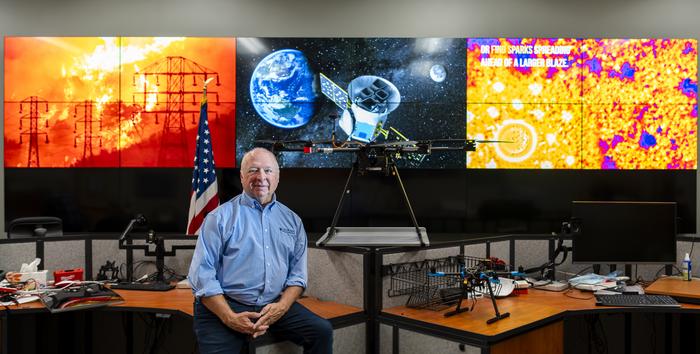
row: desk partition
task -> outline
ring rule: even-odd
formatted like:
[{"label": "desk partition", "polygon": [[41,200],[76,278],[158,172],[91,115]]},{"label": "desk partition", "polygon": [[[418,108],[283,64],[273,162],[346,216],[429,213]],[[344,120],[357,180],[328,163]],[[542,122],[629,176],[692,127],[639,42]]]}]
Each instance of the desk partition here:
[{"label": "desk partition", "polygon": [[[406,297],[388,298],[384,268],[387,264],[460,254],[482,257],[497,257],[512,265],[535,266],[545,262],[554,249],[555,243],[551,235],[542,234],[534,235],[447,235],[431,234],[431,246],[426,248],[394,247],[375,248],[359,247],[320,248],[311,246],[309,250],[309,286],[306,293],[321,299],[359,307],[365,310],[364,336],[354,329],[346,334],[354,341],[364,340],[367,353],[387,353],[399,349],[391,349],[396,337],[409,341],[415,340],[429,348],[454,347],[465,342],[461,336],[447,336],[452,342],[445,343],[439,340],[418,340],[420,335],[406,336],[413,331],[430,334],[431,338],[436,335],[429,330],[413,328],[408,332],[385,318],[381,311],[403,305]],[[11,270],[17,268],[20,262],[31,259],[42,252],[50,266],[67,267],[84,266],[86,278],[94,278],[100,265],[106,260],[117,260],[117,265],[130,256],[132,261],[143,259],[140,255],[125,253],[117,248],[117,235],[67,235],[62,238],[38,240],[25,239],[17,240],[0,240],[0,269]],[[192,254],[183,252],[176,257],[166,259],[166,265],[186,274]],[[679,255],[689,251],[694,236],[682,235],[677,238]],[[181,236],[165,237],[168,242],[195,245],[195,238]],[[572,265],[568,262],[557,268],[571,273],[583,269],[586,265]],[[658,266],[644,266],[639,273],[654,275]],[[485,347],[477,345],[466,349],[479,352]],[[402,347],[409,352],[418,352],[412,346]],[[43,250],[36,246],[40,242],[44,245]],[[469,319],[470,312],[461,315]],[[315,241],[311,234],[309,245]],[[59,248],[53,244],[63,244]],[[518,317],[516,310],[512,316]],[[500,322],[515,321],[508,319]]]}]

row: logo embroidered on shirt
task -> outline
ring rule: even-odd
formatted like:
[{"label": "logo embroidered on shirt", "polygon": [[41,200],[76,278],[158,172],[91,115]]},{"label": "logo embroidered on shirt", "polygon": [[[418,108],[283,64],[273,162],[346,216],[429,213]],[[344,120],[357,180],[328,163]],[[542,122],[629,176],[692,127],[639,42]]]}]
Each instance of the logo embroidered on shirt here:
[{"label": "logo embroidered on shirt", "polygon": [[295,236],[295,231],[292,229],[291,229],[280,227],[280,232],[282,232],[293,236],[294,234]]}]

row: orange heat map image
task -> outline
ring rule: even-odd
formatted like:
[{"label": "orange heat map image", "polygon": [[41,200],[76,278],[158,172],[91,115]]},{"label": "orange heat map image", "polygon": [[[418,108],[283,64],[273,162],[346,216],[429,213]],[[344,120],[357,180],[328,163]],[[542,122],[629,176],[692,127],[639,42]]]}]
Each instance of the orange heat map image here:
[{"label": "orange heat map image", "polygon": [[481,168],[639,169],[697,169],[697,39],[531,39],[481,38],[467,40],[466,134],[469,139],[501,141],[497,143],[479,144],[475,152],[467,153],[467,168]]},{"label": "orange heat map image", "polygon": [[60,167],[192,167],[204,80],[211,79],[207,95],[208,107],[207,114],[216,167],[235,167],[235,101],[236,43],[234,38],[118,37],[5,37],[4,155],[5,167],[33,168]]}]

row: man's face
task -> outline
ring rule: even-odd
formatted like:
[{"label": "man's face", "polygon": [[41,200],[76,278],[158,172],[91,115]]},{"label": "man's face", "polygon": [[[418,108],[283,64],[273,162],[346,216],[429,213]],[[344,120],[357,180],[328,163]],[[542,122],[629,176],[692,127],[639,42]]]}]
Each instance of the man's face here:
[{"label": "man's face", "polygon": [[244,190],[247,195],[257,200],[260,204],[264,205],[270,202],[279,182],[279,168],[275,157],[269,152],[261,150],[254,150],[244,162],[240,169],[241,181]]}]

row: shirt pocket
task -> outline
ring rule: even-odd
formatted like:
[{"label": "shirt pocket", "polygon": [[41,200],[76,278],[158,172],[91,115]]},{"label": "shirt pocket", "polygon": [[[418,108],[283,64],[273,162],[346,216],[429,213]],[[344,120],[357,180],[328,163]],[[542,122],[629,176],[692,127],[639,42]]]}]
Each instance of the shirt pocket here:
[{"label": "shirt pocket", "polygon": [[283,251],[290,252],[288,253],[293,253],[296,242],[296,232],[292,229],[280,227],[276,231],[277,236],[276,238]]}]

